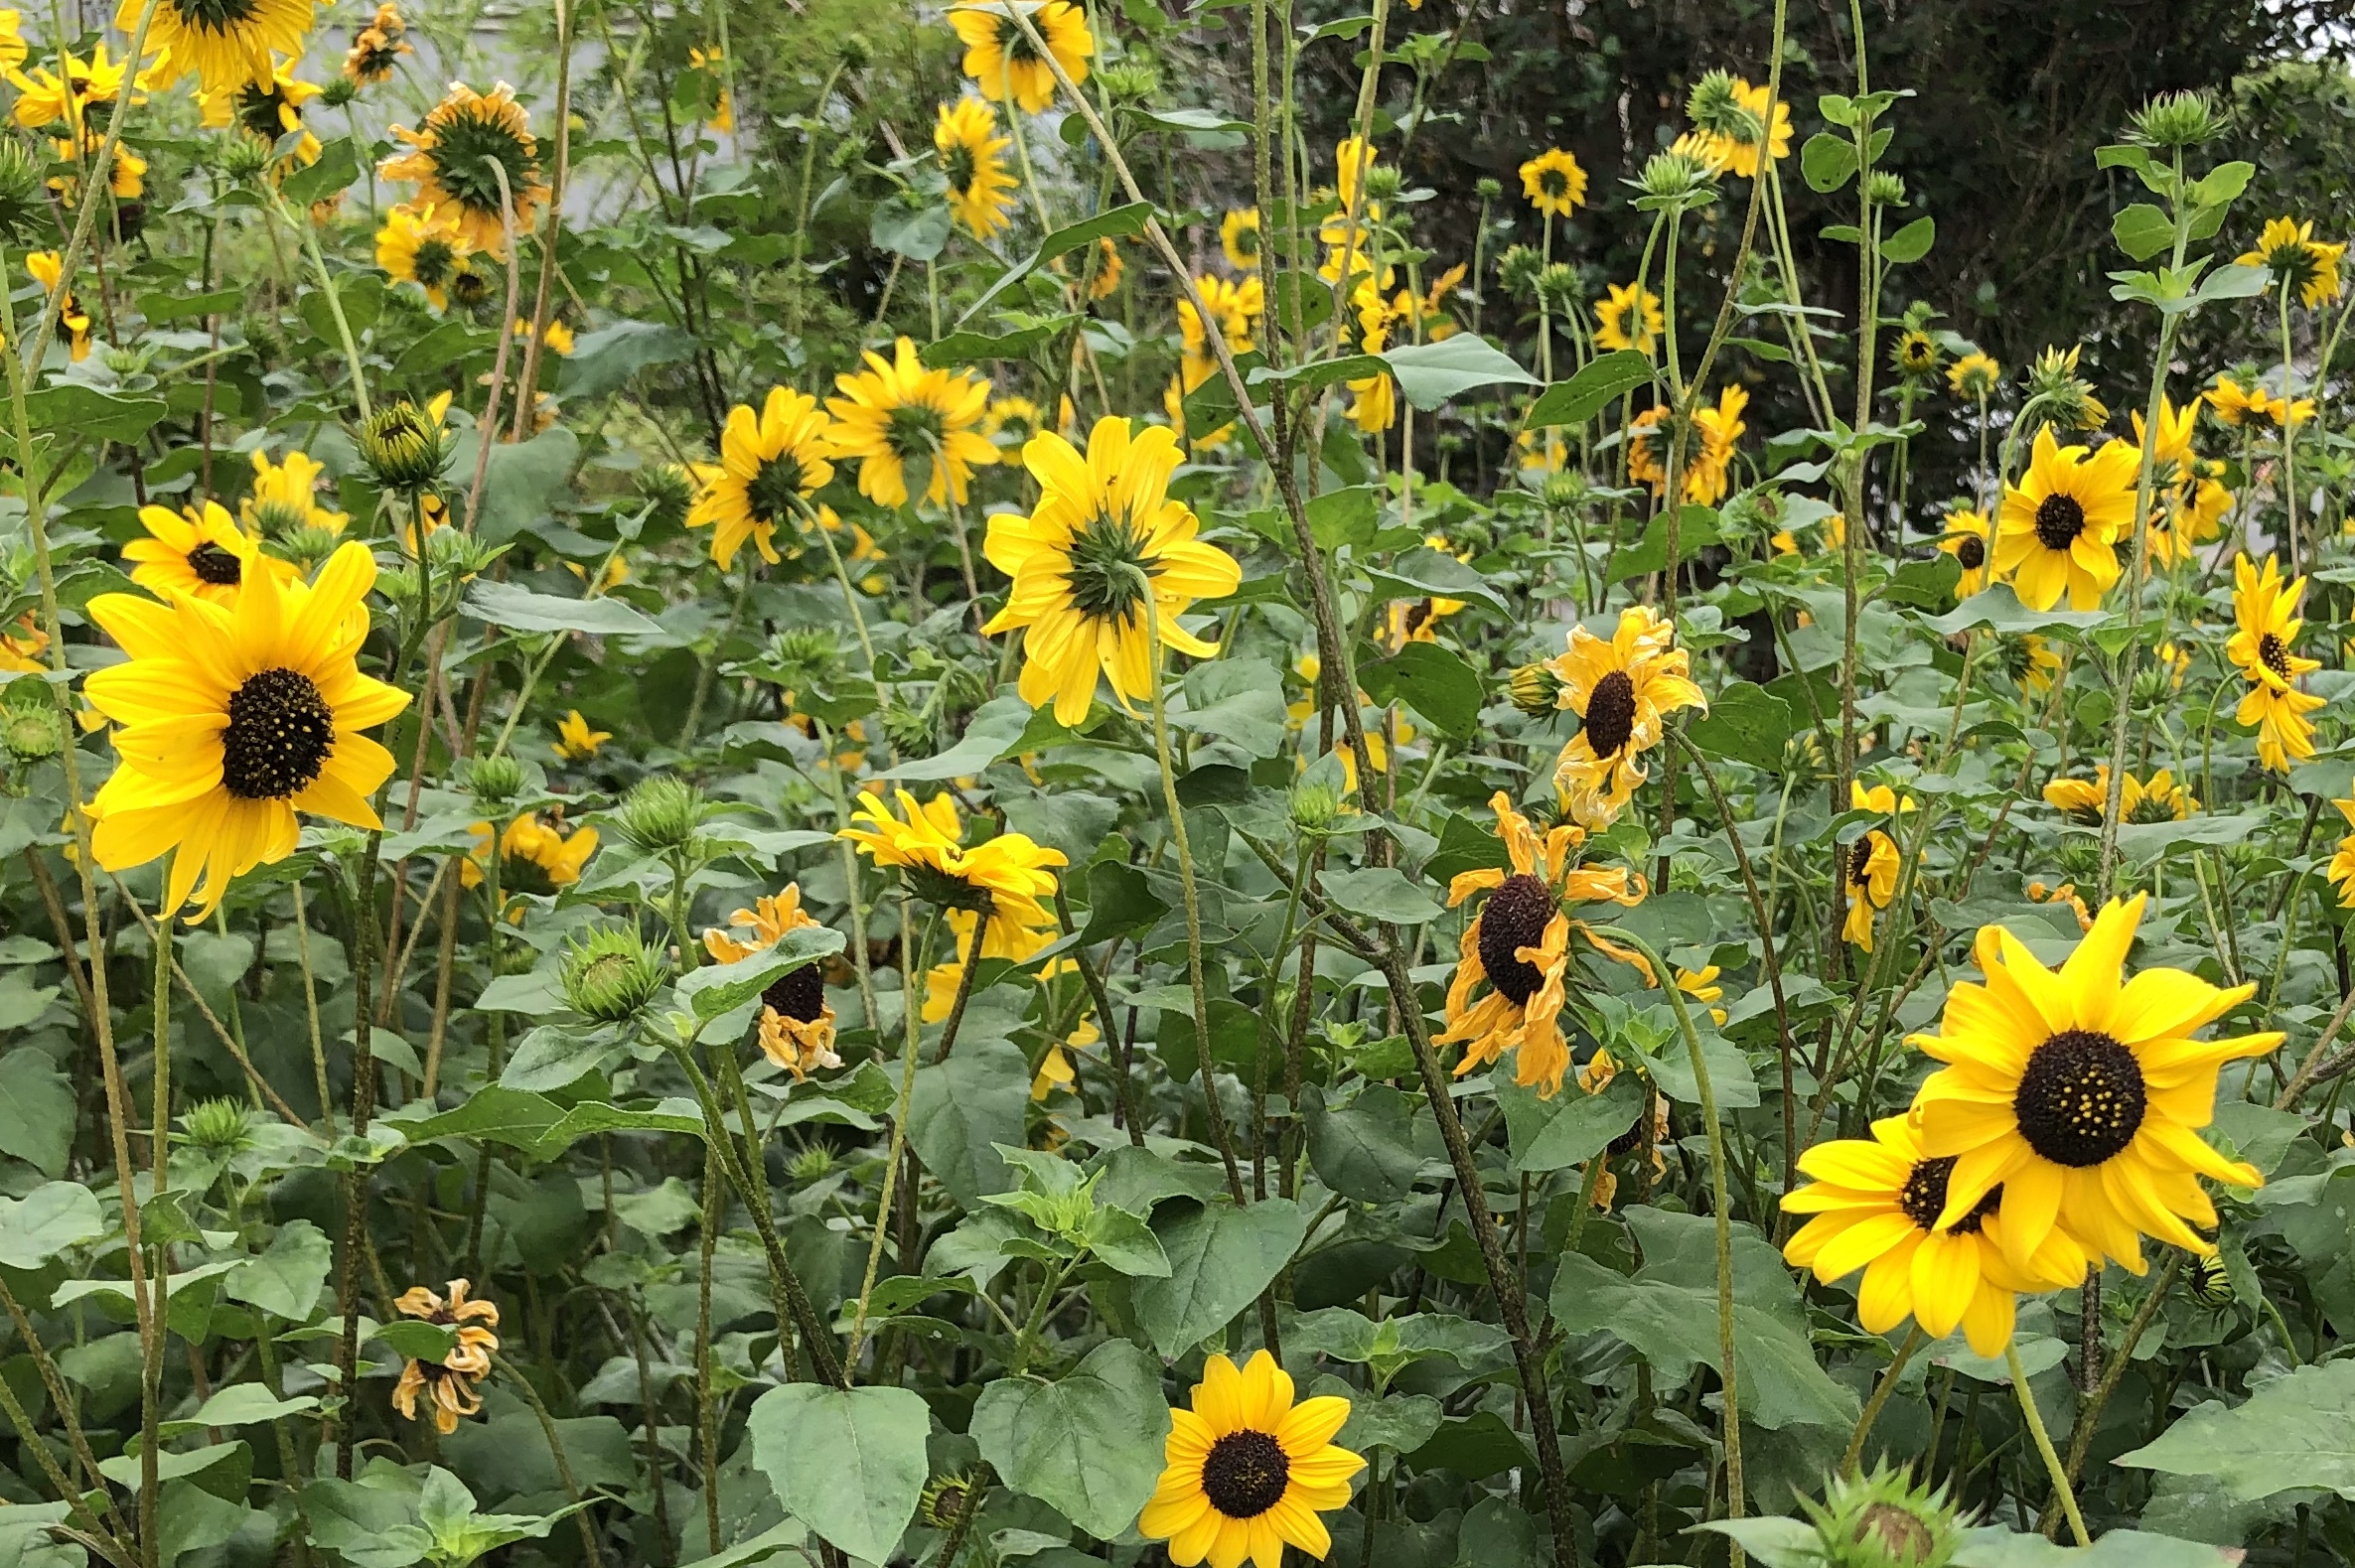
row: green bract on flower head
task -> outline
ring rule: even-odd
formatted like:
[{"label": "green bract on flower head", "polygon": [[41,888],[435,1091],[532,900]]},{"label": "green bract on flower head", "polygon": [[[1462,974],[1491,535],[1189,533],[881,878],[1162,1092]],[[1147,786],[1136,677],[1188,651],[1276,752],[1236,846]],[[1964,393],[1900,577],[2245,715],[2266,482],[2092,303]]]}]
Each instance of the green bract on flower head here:
[{"label": "green bract on flower head", "polygon": [[614,927],[599,927],[573,941],[564,952],[560,973],[564,999],[575,1013],[600,1023],[621,1023],[634,1017],[650,1003],[666,979],[666,969],[658,952],[644,943],[634,931]]}]

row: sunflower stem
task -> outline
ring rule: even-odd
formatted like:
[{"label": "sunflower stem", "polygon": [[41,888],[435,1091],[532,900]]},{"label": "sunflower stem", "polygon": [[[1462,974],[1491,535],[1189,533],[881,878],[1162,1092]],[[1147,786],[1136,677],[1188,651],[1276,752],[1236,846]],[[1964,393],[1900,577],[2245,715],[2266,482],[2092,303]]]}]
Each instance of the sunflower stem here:
[{"label": "sunflower stem", "polygon": [[2015,1338],[2005,1349],[2008,1371],[2026,1427],[2041,1457],[2079,1547],[2091,1546],[2091,1541],[2068,1477],[2043,1421],[2021,1360]]},{"label": "sunflower stem", "polygon": [[343,306],[339,290],[320,249],[314,224],[298,219],[275,186],[270,189],[274,214],[299,239],[327,302],[353,381],[355,401],[361,422],[366,425],[373,414],[366,380],[364,360]]},{"label": "sunflower stem", "polygon": [[[938,917],[903,971],[902,1001],[904,1046],[902,1071],[893,1113],[888,1153],[876,1208],[876,1215],[844,1361],[855,1376],[884,1241],[902,1164],[920,1044],[920,1012],[918,978],[926,974],[926,957],[939,925]],[[944,1032],[944,1048],[952,1043],[977,969],[987,921],[977,918],[965,954],[957,1005]],[[900,892],[901,930],[913,930],[913,902],[903,882]]]},{"label": "sunflower stem", "polygon": [[1911,1359],[1928,1338],[1916,1322],[1877,1381],[1855,1424],[1841,1463],[1841,1476],[1852,1478],[1858,1474],[1863,1450],[1872,1428],[1895,1388],[1899,1378]]}]

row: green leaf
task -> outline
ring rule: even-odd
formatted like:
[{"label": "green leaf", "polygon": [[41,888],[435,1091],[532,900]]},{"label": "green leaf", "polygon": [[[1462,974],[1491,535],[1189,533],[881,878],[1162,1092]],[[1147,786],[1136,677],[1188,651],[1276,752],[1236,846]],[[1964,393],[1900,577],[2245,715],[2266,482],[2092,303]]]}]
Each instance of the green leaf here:
[{"label": "green leaf", "polygon": [[1621,1072],[1599,1093],[1584,1094],[1569,1082],[1550,1099],[1541,1097],[1536,1087],[1519,1085],[1499,1074],[1494,1092],[1505,1115],[1509,1144],[1514,1153],[1513,1168],[1518,1172],[1536,1174],[1564,1169],[1593,1157],[1638,1123],[1644,1100],[1634,1072]]},{"label": "green leaf", "polygon": [[2355,1361],[2339,1360],[2301,1367],[2260,1386],[2245,1403],[2231,1408],[2217,1401],[2204,1402],[2180,1416],[2154,1442],[2118,1457],[2118,1465],[2184,1475],[2216,1476],[2234,1497],[2250,1501],[2291,1489],[2320,1488],[2355,1498]]},{"label": "green leaf", "polygon": [[539,593],[512,584],[480,578],[470,585],[463,606],[466,613],[489,625],[524,632],[577,632],[605,637],[659,634],[662,627],[627,604],[612,597],[578,598]]},{"label": "green leaf", "polygon": [[1271,1198],[1240,1209],[1224,1201],[1190,1207],[1176,1204],[1157,1212],[1153,1227],[1172,1266],[1171,1278],[1140,1280],[1133,1286],[1131,1299],[1138,1323],[1164,1358],[1173,1358],[1218,1333],[1260,1294],[1299,1247],[1306,1234],[1305,1216],[1291,1201]]},{"label": "green leaf", "polygon": [[973,1409],[969,1430],[982,1455],[1010,1488],[1046,1502],[1091,1535],[1106,1540],[1122,1536],[1154,1492],[1164,1462],[1163,1445],[1171,1424],[1158,1360],[1127,1341],[1114,1339],[1100,1346],[1054,1383],[1007,1377],[984,1387]]},{"label": "green leaf", "polygon": [[1536,399],[1524,423],[1533,428],[1583,424],[1616,399],[1652,380],[1657,370],[1648,356],[1629,349],[1600,354],[1566,381],[1552,383]]},{"label": "green leaf", "polygon": [[1424,545],[1395,558],[1385,567],[1370,567],[1367,571],[1377,590],[1377,600],[1446,598],[1483,603],[1509,616],[1517,613],[1486,578],[1453,556]]},{"label": "green leaf", "polygon": [[29,427],[35,434],[54,434],[68,438],[95,439],[127,443],[136,442],[166,415],[166,403],[160,398],[116,395],[85,384],[67,382],[34,390],[26,396]]},{"label": "green leaf", "polygon": [[225,1279],[223,1294],[291,1322],[307,1323],[315,1310],[332,1262],[333,1249],[329,1238],[310,1219],[296,1218],[283,1223],[272,1236],[266,1252],[243,1263]]},{"label": "green leaf", "polygon": [[686,360],[696,352],[694,337],[667,323],[624,320],[577,336],[573,355],[561,358],[557,384],[568,399],[590,399],[621,389],[641,368]]},{"label": "green leaf", "polygon": [[378,1326],[373,1338],[396,1354],[424,1361],[443,1361],[458,1345],[456,1327],[412,1319],[397,1319]]},{"label": "green leaf", "polygon": [[1357,871],[1328,873],[1321,883],[1329,902],[1347,913],[1372,921],[1407,926],[1426,924],[1443,913],[1438,904],[1399,870],[1390,867],[1377,867]]},{"label": "green leaf", "polygon": [[2114,215],[2112,227],[2115,241],[2128,256],[2136,261],[2144,260],[2172,245],[2174,232],[2173,222],[2161,209],[2148,203],[2135,203],[2122,210]]},{"label": "green leaf", "polygon": [[1031,353],[1082,319],[1076,315],[1056,315],[998,336],[970,330],[955,332],[921,349],[919,357],[927,366],[955,368],[986,359],[1027,359]]},{"label": "green leaf", "polygon": [[1543,385],[1539,379],[1523,369],[1519,363],[1474,333],[1460,333],[1437,343],[1399,346],[1378,356],[1388,363],[1408,403],[1420,410],[1434,410],[1458,394],[1475,387],[1498,384]]},{"label": "green leaf", "polygon": [[874,206],[870,220],[870,240],[876,247],[921,262],[932,262],[942,253],[953,231],[952,215],[944,203],[926,200],[912,192],[899,191]]},{"label": "green leaf", "polygon": [[1403,702],[1439,732],[1461,739],[1473,734],[1484,699],[1481,681],[1471,664],[1456,652],[1435,642],[1407,641],[1395,655],[1358,666],[1360,684],[1375,703]]},{"label": "green leaf", "polygon": [[931,1416],[921,1395],[901,1387],[865,1386],[843,1390],[807,1382],[772,1388],[752,1405],[747,1422],[755,1467],[766,1475],[784,1507],[821,1537],[853,1557],[875,1564],[890,1561],[913,1514],[929,1473],[927,1450]]},{"label": "green leaf", "polygon": [[280,191],[288,205],[298,212],[345,190],[362,175],[363,159],[352,138],[347,135],[323,142],[317,162],[288,174]]},{"label": "green leaf", "polygon": [[1803,146],[1801,154],[1802,172],[1808,186],[1819,194],[1840,190],[1855,174],[1858,166],[1854,139],[1824,132],[1812,135]]},{"label": "green leaf", "polygon": [[242,1382],[221,1388],[208,1398],[197,1413],[195,1420],[205,1426],[220,1427],[260,1423],[317,1409],[321,1401],[308,1394],[280,1400],[261,1382]]},{"label": "green leaf", "polygon": [[1302,1089],[1309,1161],[1320,1180],[1335,1192],[1366,1203],[1394,1203],[1410,1191],[1423,1159],[1414,1146],[1412,1101],[1396,1089],[1380,1083],[1363,1085],[1354,1098],[1328,1107],[1322,1089],[1310,1083]]},{"label": "green leaf", "polygon": [[311,1542],[338,1554],[352,1568],[403,1568],[422,1560],[433,1543],[430,1535],[415,1521],[413,1500],[400,1491],[324,1478],[303,1487],[299,1503]]},{"label": "green leaf", "polygon": [[679,979],[674,990],[679,1000],[687,1003],[697,1021],[706,1025],[761,995],[768,987],[784,977],[842,950],[846,940],[841,932],[825,927],[806,926],[787,931],[778,942],[761,952],[730,964],[705,964]]},{"label": "green leaf", "polygon": [[1024,1116],[1031,1073],[1022,1052],[1011,1040],[999,1039],[961,1039],[948,1062],[920,1067],[915,1078],[908,1134],[928,1172],[942,1182],[958,1204],[969,1209],[986,1195],[1006,1191],[1013,1183],[995,1145],[1025,1146]]},{"label": "green leaf", "polygon": [[1942,637],[1950,637],[1979,626],[2003,635],[2032,634],[2081,634],[2112,619],[2105,611],[2077,612],[2056,607],[2040,613],[2022,605],[2009,584],[1993,584],[1971,596],[1943,616],[1922,618],[1921,625]]},{"label": "green leaf", "polygon": [[33,1047],[21,1047],[0,1058],[0,1149],[28,1163],[52,1180],[64,1176],[71,1152],[75,1116],[73,1086],[47,1052]]},{"label": "green leaf", "polygon": [[[526,529],[542,526],[553,518],[580,457],[580,439],[564,425],[556,425],[518,444],[495,442],[487,470],[477,532],[489,544],[505,543]],[[472,473],[476,440],[472,431],[462,433],[454,444],[453,472]]]},{"label": "green leaf", "polygon": [[1048,234],[1035,251],[1011,265],[974,300],[954,325],[960,328],[979,316],[999,295],[1047,261],[1104,238],[1126,238],[1142,232],[1152,214],[1151,205],[1139,202],[1106,211]]},{"label": "green leaf", "polygon": [[1918,261],[1930,251],[1935,239],[1935,218],[1925,215],[1914,219],[1880,241],[1879,250],[1883,259],[1893,264],[1904,264]]},{"label": "green leaf", "polygon": [[1731,759],[1770,771],[1781,768],[1785,745],[1797,722],[1788,703],[1751,682],[1733,682],[1711,699],[1707,714],[1691,722],[1686,733],[1695,748],[1708,755]]},{"label": "green leaf", "polygon": [[2270,272],[2265,268],[2230,264],[2205,277],[2191,297],[2196,305],[2219,300],[2257,297],[2265,291],[2271,280]]},{"label": "green leaf", "polygon": [[75,1183],[50,1182],[36,1188],[21,1201],[0,1197],[0,1265],[23,1270],[37,1269],[66,1249],[99,1239],[108,1229],[95,1195]]}]

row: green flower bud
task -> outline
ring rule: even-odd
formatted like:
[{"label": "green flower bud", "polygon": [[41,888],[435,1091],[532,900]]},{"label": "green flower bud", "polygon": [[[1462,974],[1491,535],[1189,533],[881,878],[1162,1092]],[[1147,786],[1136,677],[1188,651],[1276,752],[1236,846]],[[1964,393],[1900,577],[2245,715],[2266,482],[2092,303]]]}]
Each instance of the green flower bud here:
[{"label": "green flower bud", "polygon": [[16,761],[29,763],[61,755],[69,742],[66,721],[55,705],[44,696],[37,695],[33,700],[14,702],[0,708],[0,745]]},{"label": "green flower bud", "polygon": [[1832,1479],[1824,1502],[1802,1501],[1817,1529],[1821,1559],[1827,1568],[1945,1568],[1963,1544],[1965,1531],[1943,1489],[1915,1486],[1906,1473],[1877,1467],[1868,1477]]},{"label": "green flower bud", "polygon": [[600,926],[567,946],[560,972],[564,997],[574,1012],[601,1023],[624,1023],[645,1008],[662,986],[666,967],[659,953],[628,928]]},{"label": "green flower bud", "polygon": [[1661,202],[1689,203],[1714,189],[1709,170],[1697,160],[1684,153],[1672,150],[1654,154],[1645,165],[1639,183],[1646,197]]},{"label": "green flower bud", "polygon": [[2131,134],[2134,139],[2154,147],[2171,150],[2192,148],[2213,139],[2225,128],[2223,120],[2211,95],[2201,90],[2181,90],[2158,94],[2143,105],[2132,118]]},{"label": "green flower bud", "polygon": [[11,244],[22,244],[49,224],[49,212],[43,197],[42,171],[18,141],[10,139],[0,142],[0,232]]},{"label": "green flower bud", "polygon": [[619,811],[618,825],[625,839],[642,852],[659,854],[686,848],[694,841],[704,808],[703,796],[695,786],[671,775],[656,775],[641,782],[626,797]]},{"label": "green flower bud", "polygon": [[1292,823],[1301,833],[1320,836],[1329,833],[1345,808],[1345,800],[1341,790],[1331,782],[1312,773],[1296,781],[1289,793],[1289,810]]},{"label": "green flower bud", "polygon": [[1159,92],[1161,84],[1160,72],[1148,62],[1137,60],[1122,60],[1104,67],[1098,73],[1098,78],[1107,99],[1116,107],[1146,103]]},{"label": "green flower bud", "polygon": [[1533,662],[1518,667],[1512,672],[1509,682],[1509,697],[1515,707],[1533,718],[1545,716],[1555,711],[1564,683],[1545,662]]},{"label": "green flower bud", "polygon": [[797,1185],[808,1185],[823,1179],[833,1168],[833,1157],[823,1144],[812,1142],[802,1147],[794,1154],[787,1167],[789,1177]]},{"label": "green flower bud", "polygon": [[1503,196],[1503,186],[1501,181],[1493,177],[1482,177],[1476,183],[1476,195],[1482,202],[1494,202]]},{"label": "green flower bud", "polygon": [[439,482],[450,461],[450,442],[442,426],[405,397],[375,411],[364,425],[357,445],[375,483],[386,490],[413,493]]},{"label": "green flower bud", "polygon": [[354,101],[359,92],[359,84],[347,76],[340,73],[329,78],[323,85],[320,97],[321,104],[329,108],[342,108]]},{"label": "green flower bud", "polygon": [[526,781],[522,764],[509,753],[475,758],[468,772],[467,784],[477,801],[488,807],[503,805],[520,793]]},{"label": "green flower bud", "polygon": [[1545,264],[1540,253],[1530,246],[1517,244],[1508,248],[1499,259],[1499,276],[1506,290],[1515,296],[1526,297],[1534,295],[1539,275]]},{"label": "green flower bud", "polygon": [[1547,476],[1541,492],[1543,504],[1552,511],[1566,511],[1583,504],[1589,495],[1590,487],[1585,475],[1572,469]]},{"label": "green flower bud", "polygon": [[240,134],[226,137],[221,144],[220,164],[222,174],[233,183],[250,184],[261,178],[270,168],[272,161],[272,144],[253,137]]},{"label": "green flower bud", "polygon": [[252,1141],[252,1115],[249,1107],[233,1099],[216,1098],[202,1101],[184,1116],[183,1125],[188,1143],[200,1153],[216,1158],[230,1156],[249,1147]]},{"label": "green flower bud", "polygon": [[1554,310],[1564,310],[1574,306],[1582,295],[1577,268],[1567,262],[1556,262],[1542,267],[1536,285],[1539,297]]},{"label": "green flower bud", "polygon": [[675,463],[661,463],[644,468],[637,478],[636,491],[640,502],[649,507],[648,523],[667,529],[682,527],[694,499],[696,487],[693,478],[684,467]]},{"label": "green flower bud", "polygon": [[1874,206],[1891,208],[1902,207],[1907,204],[1907,191],[1903,180],[1891,171],[1876,169],[1869,174],[1866,189],[1868,198]]},{"label": "green flower bud", "polygon": [[1392,165],[1378,164],[1365,173],[1365,193],[1367,202],[1378,204],[1395,200],[1404,188],[1402,171]]}]

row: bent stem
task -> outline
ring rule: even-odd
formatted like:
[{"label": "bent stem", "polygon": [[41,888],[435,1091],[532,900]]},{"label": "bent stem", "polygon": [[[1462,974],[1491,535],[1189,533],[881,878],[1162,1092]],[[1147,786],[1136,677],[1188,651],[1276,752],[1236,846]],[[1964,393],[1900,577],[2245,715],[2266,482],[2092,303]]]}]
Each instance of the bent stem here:
[{"label": "bent stem", "polygon": [[2050,1477],[2057,1498],[2061,1502],[2078,1547],[2090,1546],[2091,1541],[2065,1470],[2041,1417],[2014,1340],[2006,1349],[2006,1360],[2010,1378],[2027,1428]]},{"label": "bent stem", "polygon": [[1851,1434],[1841,1465],[1841,1475],[1852,1478],[1858,1473],[1863,1449],[1873,1425],[1893,1392],[1902,1373],[1927,1337],[1917,1322],[1912,1328],[1890,1363],[1876,1383]]}]

